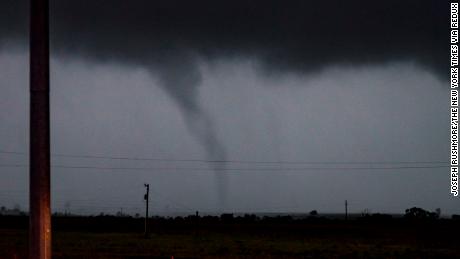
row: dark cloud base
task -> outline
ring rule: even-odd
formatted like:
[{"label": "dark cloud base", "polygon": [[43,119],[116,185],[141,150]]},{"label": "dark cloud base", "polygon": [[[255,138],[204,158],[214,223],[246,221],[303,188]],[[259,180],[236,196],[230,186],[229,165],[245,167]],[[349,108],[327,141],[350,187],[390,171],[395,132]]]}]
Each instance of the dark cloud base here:
[{"label": "dark cloud base", "polygon": [[[63,55],[80,55],[91,59],[112,60],[119,62],[155,66],[165,65],[165,60],[187,60],[192,65],[195,58],[215,59],[235,56],[256,59],[263,68],[276,72],[291,70],[301,72],[316,71],[328,65],[335,64],[368,65],[394,61],[415,61],[443,78],[447,77],[449,9],[449,1],[430,0],[382,1],[294,1],[255,1],[217,1],[203,0],[193,1],[165,0],[155,1],[141,0],[125,1],[121,0],[101,1],[88,0],[72,1],[51,1],[52,44],[54,52]],[[3,0],[0,4],[1,38],[15,38],[25,40],[27,33],[27,0]],[[177,70],[189,70],[185,64]]]}]

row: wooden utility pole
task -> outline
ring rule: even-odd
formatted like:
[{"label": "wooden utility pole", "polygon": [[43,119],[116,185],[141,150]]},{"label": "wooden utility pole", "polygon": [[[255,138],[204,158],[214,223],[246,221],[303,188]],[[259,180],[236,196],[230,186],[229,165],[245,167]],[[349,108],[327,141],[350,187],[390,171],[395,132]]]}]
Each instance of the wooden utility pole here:
[{"label": "wooden utility pole", "polygon": [[50,196],[50,126],[49,103],[49,21],[48,0],[31,0],[30,33],[30,166],[29,177],[30,185],[29,196],[30,204],[29,209],[30,213],[29,222],[29,257],[36,259],[51,259],[51,219]]},{"label": "wooden utility pole", "polygon": [[345,202],[345,220],[348,220],[348,203],[346,199]]},{"label": "wooden utility pole", "polygon": [[146,238],[147,238],[149,234],[148,231],[148,213],[149,197],[149,184],[144,184],[144,185],[146,188],[146,194],[144,195],[144,199],[146,202],[146,208],[145,225],[145,230],[144,234]]}]

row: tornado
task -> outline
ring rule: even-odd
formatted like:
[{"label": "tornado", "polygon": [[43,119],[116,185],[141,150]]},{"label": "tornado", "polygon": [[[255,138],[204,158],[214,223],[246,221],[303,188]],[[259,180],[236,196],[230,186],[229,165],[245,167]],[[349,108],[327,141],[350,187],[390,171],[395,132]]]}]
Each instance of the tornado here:
[{"label": "tornado", "polygon": [[192,137],[194,137],[204,149],[206,154],[207,160],[212,161],[210,165],[214,171],[216,193],[217,195],[218,209],[225,210],[227,203],[228,182],[225,172],[225,162],[227,157],[224,145],[217,135],[214,121],[209,113],[201,104],[199,98],[199,88],[201,84],[201,74],[196,63],[189,53],[182,53],[182,59],[166,58],[161,62],[153,64],[154,69],[151,71],[159,78],[160,84],[164,91],[173,99],[183,116],[185,124]]}]

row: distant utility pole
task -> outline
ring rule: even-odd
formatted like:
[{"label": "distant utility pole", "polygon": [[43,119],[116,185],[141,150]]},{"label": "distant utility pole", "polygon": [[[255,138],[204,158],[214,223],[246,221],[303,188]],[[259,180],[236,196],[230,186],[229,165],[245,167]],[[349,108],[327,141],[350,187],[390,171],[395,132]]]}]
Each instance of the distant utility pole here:
[{"label": "distant utility pole", "polygon": [[145,225],[145,231],[144,233],[145,237],[148,237],[148,213],[149,197],[149,184],[144,184],[144,185],[146,188],[146,194],[144,195],[144,199],[146,202],[146,208]]},{"label": "distant utility pole", "polygon": [[30,0],[30,114],[30,123],[29,127],[30,135],[30,140],[29,196],[29,209],[30,213],[29,222],[29,258],[38,259],[51,259],[51,219],[50,196],[50,126],[49,103],[49,19],[48,0]]},{"label": "distant utility pole", "polygon": [[345,202],[345,220],[348,220],[348,203],[346,199]]}]

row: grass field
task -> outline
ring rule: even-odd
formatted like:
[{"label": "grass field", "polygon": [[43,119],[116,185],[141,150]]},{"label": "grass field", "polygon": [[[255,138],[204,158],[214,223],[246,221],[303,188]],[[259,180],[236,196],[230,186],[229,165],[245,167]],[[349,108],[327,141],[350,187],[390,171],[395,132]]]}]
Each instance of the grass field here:
[{"label": "grass field", "polygon": [[[92,231],[73,229],[59,230],[62,226],[57,226],[57,230],[53,232],[53,258],[172,258],[242,258],[460,258],[459,222],[439,221],[433,222],[421,222],[417,223],[397,222],[375,223],[334,221],[298,223],[218,223],[208,224],[187,222],[153,223],[151,236],[147,240],[141,233],[131,232],[120,226],[120,231],[108,231],[104,229]],[[3,227],[0,231],[0,258],[27,258],[27,230]]]}]

